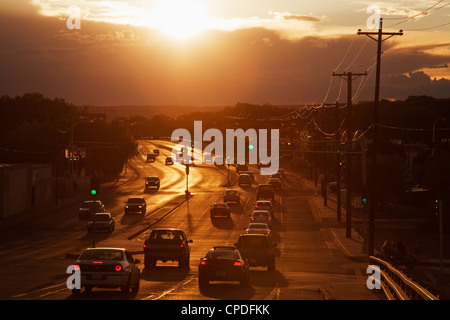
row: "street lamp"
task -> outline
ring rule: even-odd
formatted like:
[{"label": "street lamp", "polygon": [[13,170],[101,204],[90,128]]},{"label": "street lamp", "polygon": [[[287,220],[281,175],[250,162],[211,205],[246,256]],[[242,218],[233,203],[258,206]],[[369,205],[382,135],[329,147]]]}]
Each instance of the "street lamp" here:
[{"label": "street lamp", "polygon": [[435,121],[434,121],[433,125],[432,138],[432,155],[434,155],[435,143],[435,131],[436,125],[440,120],[445,121],[446,121],[446,118],[442,117],[440,118]]}]

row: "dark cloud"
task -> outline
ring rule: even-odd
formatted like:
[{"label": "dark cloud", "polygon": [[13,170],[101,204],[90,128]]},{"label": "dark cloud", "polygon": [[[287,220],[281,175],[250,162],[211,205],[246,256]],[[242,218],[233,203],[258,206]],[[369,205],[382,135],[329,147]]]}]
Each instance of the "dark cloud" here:
[{"label": "dark cloud", "polygon": [[[67,30],[65,21],[54,18],[0,15],[0,30],[9,30],[0,34],[0,94],[17,95],[34,91],[38,91],[49,97],[60,97],[77,104],[144,105],[233,105],[237,102],[285,104],[320,103],[325,98],[333,71],[363,72],[373,64],[376,48],[373,43],[366,45],[363,36],[356,39],[347,57],[335,71],[356,35],[328,37],[306,37],[294,41],[283,38],[277,32],[259,28],[237,30],[232,32],[210,31],[186,44],[172,43],[164,40],[155,32],[141,28],[83,21],[81,30]],[[420,70],[430,66],[443,66],[450,62],[450,57],[430,53],[430,48],[421,47],[404,49],[391,48],[383,55],[382,66],[383,77],[381,95],[386,98],[403,98],[420,93],[441,97],[449,94],[449,80],[432,79]],[[326,102],[346,101],[345,84],[339,96],[341,81],[334,78]],[[359,100],[373,100],[373,74],[359,96]]]}]

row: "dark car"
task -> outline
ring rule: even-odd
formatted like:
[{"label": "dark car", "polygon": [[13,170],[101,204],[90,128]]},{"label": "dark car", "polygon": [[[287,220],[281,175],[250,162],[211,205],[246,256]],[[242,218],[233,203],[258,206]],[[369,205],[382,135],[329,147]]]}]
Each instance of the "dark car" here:
[{"label": "dark car", "polygon": [[272,216],[270,215],[269,211],[265,210],[254,210],[252,214],[251,215],[251,222],[260,223],[266,223],[270,227],[272,226],[273,222]]},{"label": "dark car", "polygon": [[135,212],[140,212],[141,214],[145,214],[146,212],[146,202],[144,198],[140,197],[130,197],[125,203],[125,214]]},{"label": "dark car", "polygon": [[151,153],[152,154],[147,154],[147,162],[152,162],[156,161],[156,157],[155,154]]},{"label": "dark car", "polygon": [[247,164],[237,164],[236,169],[236,173],[240,174],[241,173],[245,171],[248,171],[248,167]]},{"label": "dark car", "polygon": [[275,197],[274,193],[274,189],[272,185],[270,184],[262,184],[258,186],[257,193],[257,200],[264,199],[269,199],[273,201],[274,201]]},{"label": "dark car", "polygon": [[110,213],[95,213],[88,222],[87,224],[87,228],[88,232],[106,231],[110,233],[114,231],[115,227],[115,221],[114,217],[112,217]]},{"label": "dark car", "polygon": [[240,203],[240,195],[237,189],[228,189],[224,192],[223,197],[223,203],[232,202]]},{"label": "dark car", "polygon": [[81,205],[79,209],[79,219],[82,219],[89,218],[94,214],[98,212],[105,212],[105,207],[103,203],[99,200],[91,200],[89,201],[84,201]]},{"label": "dark car", "polygon": [[265,210],[269,211],[270,214],[273,215],[275,210],[271,200],[259,200],[255,202],[254,210]]},{"label": "dark car", "polygon": [[167,157],[165,160],[165,165],[173,165],[174,163],[173,158],[171,157]]},{"label": "dark car", "polygon": [[190,243],[194,243],[192,240],[188,240],[184,231],[176,228],[159,228],[153,230],[148,238],[144,241],[144,263],[146,268],[152,267],[156,266],[157,261],[159,260],[163,262],[172,261],[178,261],[180,268],[189,268],[190,262]]},{"label": "dark car", "polygon": [[247,174],[240,174],[238,180],[239,187],[240,186],[246,185],[250,186],[252,185],[252,181],[251,177]]},{"label": "dark car", "polygon": [[154,188],[159,189],[160,187],[160,181],[159,177],[155,176],[149,176],[151,177],[146,177],[145,182],[145,187],[146,189],[150,188]]},{"label": "dark car", "polygon": [[244,174],[248,174],[253,182],[254,180],[255,182],[255,177],[253,172],[251,171],[245,171],[241,173]]},{"label": "dark car", "polygon": [[276,190],[281,190],[282,186],[281,180],[278,178],[270,178],[268,182],[268,184],[271,184],[274,188]]},{"label": "dark car", "polygon": [[210,215],[211,219],[218,217],[222,217],[229,218],[230,216],[230,209],[227,203],[215,203],[210,206]]},{"label": "dark car", "polygon": [[199,288],[208,285],[210,281],[239,281],[240,285],[243,286],[247,285],[249,281],[249,267],[247,262],[235,247],[213,247],[201,260],[198,269],[198,280]]},{"label": "dark car", "polygon": [[281,168],[279,168],[277,172],[280,176],[281,179],[285,179],[286,178],[286,174],[285,169]]},{"label": "dark car", "polygon": [[272,241],[270,237],[266,235],[254,234],[241,234],[238,241],[235,245],[244,258],[248,260],[250,267],[259,266],[266,266],[268,271],[272,271],[275,270],[275,255],[274,250],[276,246]]},{"label": "dark car", "polygon": [[138,266],[141,260],[135,260],[127,250],[122,248],[90,248],[83,251],[76,261],[74,266],[80,270],[81,279],[81,288],[72,289],[72,294],[79,294],[82,288],[89,293],[94,287],[105,288],[120,288],[123,293],[128,294],[131,289],[133,294],[137,293],[139,289],[140,277],[140,270]]}]

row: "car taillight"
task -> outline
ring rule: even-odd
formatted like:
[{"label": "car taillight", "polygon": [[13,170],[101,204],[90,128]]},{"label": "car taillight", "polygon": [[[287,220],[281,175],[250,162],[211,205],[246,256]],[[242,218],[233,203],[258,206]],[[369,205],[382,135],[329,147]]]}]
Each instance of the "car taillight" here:
[{"label": "car taillight", "polygon": [[270,216],[268,219],[269,220],[271,220]]},{"label": "car taillight", "polygon": [[80,266],[78,265],[74,265],[74,270],[78,271],[79,269],[80,271]]},{"label": "car taillight", "polygon": [[120,265],[116,265],[115,267],[115,271],[119,272],[122,271],[122,266]]},{"label": "car taillight", "polygon": [[253,218],[252,216],[251,220],[255,220],[254,216]]},{"label": "car taillight", "polygon": [[185,246],[182,244],[179,246],[182,248]]},{"label": "car taillight", "polygon": [[93,261],[93,264],[101,264],[104,262],[100,261]]},{"label": "car taillight", "polygon": [[144,243],[143,248],[146,248],[146,244],[145,245]]},{"label": "car taillight", "polygon": [[207,263],[207,261],[203,260],[200,262],[200,265],[206,265]]},{"label": "car taillight", "polygon": [[236,261],[235,263],[234,261],[234,266],[238,266],[238,267],[242,266],[242,263],[238,261]]}]

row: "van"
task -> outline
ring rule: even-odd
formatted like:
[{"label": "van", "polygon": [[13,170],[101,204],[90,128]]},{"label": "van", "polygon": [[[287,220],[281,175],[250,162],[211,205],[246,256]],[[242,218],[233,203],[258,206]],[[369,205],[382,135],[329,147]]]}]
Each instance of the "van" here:
[{"label": "van", "polygon": [[252,185],[252,181],[251,177],[247,174],[240,174],[239,177],[238,182],[239,186],[246,185],[250,186]]}]

